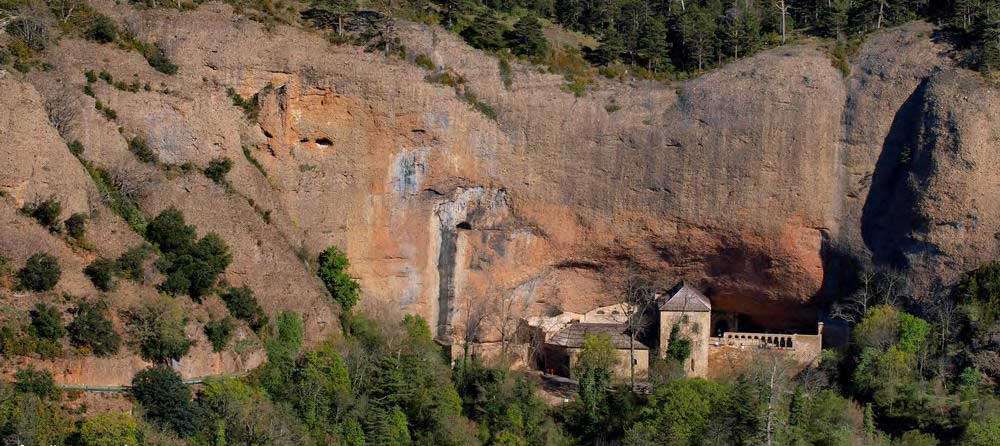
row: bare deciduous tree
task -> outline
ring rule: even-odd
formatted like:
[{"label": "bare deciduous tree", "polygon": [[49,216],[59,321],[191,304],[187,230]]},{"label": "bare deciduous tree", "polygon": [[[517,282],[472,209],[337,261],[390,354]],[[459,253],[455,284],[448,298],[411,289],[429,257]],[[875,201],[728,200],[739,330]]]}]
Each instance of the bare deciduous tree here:
[{"label": "bare deciduous tree", "polygon": [[61,90],[51,94],[44,104],[48,117],[50,123],[64,139],[68,139],[75,125],[80,114],[80,103],[76,96],[66,89]]},{"label": "bare deciduous tree", "polygon": [[764,430],[766,445],[770,446],[774,444],[776,434],[782,427],[783,420],[779,418],[779,406],[784,398],[791,393],[792,387],[791,372],[793,364],[788,357],[777,351],[769,349],[760,349],[755,352],[747,370],[747,377],[764,391],[764,398],[766,402]]},{"label": "bare deciduous tree", "polygon": [[852,324],[858,323],[867,313],[869,309],[875,306],[884,304],[894,306],[898,306],[901,302],[907,289],[907,285],[905,277],[897,271],[891,270],[864,270],[859,277],[860,286],[852,295],[839,302],[834,303],[831,308],[831,315],[835,318],[841,319]]},{"label": "bare deciduous tree", "polygon": [[655,290],[649,281],[633,272],[628,275],[624,292],[619,297],[617,304],[629,337],[630,369],[630,385],[635,390],[635,348],[637,337],[644,333],[652,324],[651,320],[646,317],[649,310],[655,306]]}]

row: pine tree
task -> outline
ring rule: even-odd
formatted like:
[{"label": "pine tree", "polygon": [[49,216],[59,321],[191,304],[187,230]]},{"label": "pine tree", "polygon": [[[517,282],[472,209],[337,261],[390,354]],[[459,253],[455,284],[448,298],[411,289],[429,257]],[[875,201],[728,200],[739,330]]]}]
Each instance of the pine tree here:
[{"label": "pine tree", "polygon": [[507,45],[514,54],[521,56],[537,57],[544,54],[548,46],[547,41],[542,31],[541,23],[535,15],[529,14],[520,19],[515,25],[513,29],[505,34],[505,38]]}]

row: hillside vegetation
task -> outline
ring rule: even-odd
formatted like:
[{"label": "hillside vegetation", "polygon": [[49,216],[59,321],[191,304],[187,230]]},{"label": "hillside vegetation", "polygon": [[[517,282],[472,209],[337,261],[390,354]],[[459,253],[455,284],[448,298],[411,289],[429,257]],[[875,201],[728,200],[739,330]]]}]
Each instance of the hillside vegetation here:
[{"label": "hillside vegetation", "polygon": [[[995,2],[576,2],[519,3],[190,1],[0,0],[0,373],[0,441],[22,445],[755,445],[990,445],[1000,439],[1000,206],[995,197],[1000,97],[991,83],[1000,53]],[[830,346],[817,366],[796,374],[776,355],[767,354],[715,381],[685,378],[679,367],[691,350],[677,347],[653,361],[649,382],[633,389],[613,379],[610,339],[588,337],[564,402],[535,375],[510,369],[509,358],[479,359],[473,345],[506,343],[510,319],[589,309],[619,301],[632,274],[665,286],[685,279],[709,291],[714,310],[733,312],[767,329],[792,330],[824,318],[847,328],[843,345]]]}]

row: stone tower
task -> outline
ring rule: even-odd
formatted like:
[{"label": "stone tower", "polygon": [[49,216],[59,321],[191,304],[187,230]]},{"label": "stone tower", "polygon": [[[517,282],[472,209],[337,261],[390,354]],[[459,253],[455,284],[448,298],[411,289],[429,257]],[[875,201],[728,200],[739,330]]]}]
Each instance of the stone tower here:
[{"label": "stone tower", "polygon": [[711,325],[711,302],[696,289],[682,282],[671,291],[660,306],[660,356],[665,358],[672,331],[677,326],[677,336],[689,339],[691,347],[691,354],[684,364],[686,375],[690,377],[706,377],[708,372],[708,347]]}]

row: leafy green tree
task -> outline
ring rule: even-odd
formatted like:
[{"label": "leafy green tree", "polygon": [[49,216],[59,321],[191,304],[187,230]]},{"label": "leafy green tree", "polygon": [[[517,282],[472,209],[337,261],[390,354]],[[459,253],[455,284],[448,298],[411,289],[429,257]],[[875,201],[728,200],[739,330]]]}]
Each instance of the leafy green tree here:
[{"label": "leafy green tree", "polygon": [[578,380],[578,393],[577,398],[567,412],[571,430],[578,436],[584,438],[593,438],[602,429],[602,425],[609,417],[608,399],[610,391],[613,367],[616,363],[616,354],[609,336],[603,335],[587,335],[572,371],[573,376]]},{"label": "leafy green tree", "polygon": [[899,446],[938,446],[939,444],[938,440],[932,435],[915,430],[910,430],[903,433],[903,435],[896,441],[892,444]]},{"label": "leafy green tree", "polygon": [[15,372],[15,388],[18,392],[34,394],[43,399],[54,400],[58,400],[61,395],[61,390],[55,383],[52,374],[47,370],[37,370],[30,366],[28,368],[20,369]]},{"label": "leafy green tree", "polygon": [[117,286],[118,263],[114,260],[100,257],[91,262],[84,270],[84,274],[88,276],[93,284],[98,290],[106,292],[114,290]]},{"label": "leafy green tree", "polygon": [[61,313],[56,307],[41,303],[37,303],[32,311],[30,311],[31,325],[31,330],[36,337],[53,341],[57,341],[65,335],[66,331],[62,324]]},{"label": "leafy green tree", "polygon": [[208,379],[196,399],[196,413],[199,413],[196,439],[204,441],[211,438],[218,443],[244,445],[293,446],[308,444],[316,444],[311,441],[298,420],[284,407],[273,403],[262,391],[234,378]]},{"label": "leafy green tree", "polygon": [[40,252],[34,254],[28,258],[25,266],[19,270],[18,275],[21,287],[27,290],[39,292],[48,291],[55,287],[58,282],[61,275],[61,269],[56,258],[49,254]]},{"label": "leafy green tree", "polygon": [[137,445],[141,444],[140,438],[142,437],[139,422],[129,414],[124,412],[105,412],[84,420],[80,428],[80,440],[83,446],[116,446]]},{"label": "leafy green tree", "polygon": [[680,57],[674,59],[681,61],[685,68],[703,70],[710,61],[716,42],[716,21],[710,9],[696,4],[693,4],[677,16],[675,28],[678,35],[678,40],[675,50]]},{"label": "leafy green tree", "polygon": [[542,29],[541,23],[535,15],[530,14],[523,17],[514,25],[513,29],[504,34],[506,45],[515,54],[520,56],[537,57],[544,55],[548,47],[548,43]]},{"label": "leafy green tree", "polygon": [[657,438],[670,445],[684,445],[695,444],[703,435],[713,414],[720,409],[722,403],[728,396],[725,385],[701,379],[680,379],[654,389],[648,403],[642,410],[642,422],[654,428]]},{"label": "leafy green tree", "polygon": [[185,328],[187,321],[184,310],[171,298],[162,295],[152,300],[144,302],[138,306],[121,313],[127,325],[132,344],[144,359],[163,364],[169,360],[177,360],[186,354],[194,342],[186,337]]},{"label": "leafy green tree", "polygon": [[60,232],[59,217],[61,213],[61,204],[59,200],[53,196],[50,197],[36,200],[27,204],[22,208],[22,212],[32,217],[41,225],[53,232]]},{"label": "leafy green tree", "polygon": [[991,446],[995,445],[998,438],[1000,438],[1000,415],[994,413],[991,417],[979,420],[971,420],[965,430],[960,443],[963,446]]},{"label": "leafy green tree", "polygon": [[151,242],[158,246],[163,252],[174,252],[188,247],[194,243],[196,235],[196,231],[195,227],[186,224],[182,213],[175,208],[171,207],[158,214],[153,220],[148,223],[146,230],[146,238]]},{"label": "leafy green tree", "polygon": [[219,352],[223,350],[228,343],[234,331],[234,324],[231,317],[224,317],[226,318],[212,320],[205,324],[203,329],[206,336],[212,345],[214,352]]},{"label": "leafy green tree", "polygon": [[78,212],[73,214],[65,220],[64,225],[67,231],[67,234],[73,238],[81,241],[85,237],[86,229],[87,215],[83,213]]},{"label": "leafy green tree", "polygon": [[13,391],[10,387],[0,388],[0,433],[8,440],[17,440],[17,444],[39,446],[63,444],[73,431],[72,421],[66,412],[62,409],[57,401],[51,401],[40,397],[33,393],[22,393]]},{"label": "leafy green tree", "polygon": [[360,298],[360,286],[355,279],[348,275],[347,270],[349,266],[349,261],[345,254],[336,247],[329,247],[321,253],[318,259],[318,267],[317,274],[330,294],[345,312],[349,312]]},{"label": "leafy green tree", "polygon": [[170,368],[163,366],[155,366],[136,373],[131,383],[130,393],[143,408],[145,416],[148,420],[158,425],[171,429],[182,436],[186,436],[194,433],[195,426],[191,392],[188,385],[183,382],[179,374]]},{"label": "leafy green tree", "polygon": [[273,399],[277,401],[293,401],[296,390],[294,384],[293,376],[295,371],[295,363],[302,346],[304,330],[301,316],[293,312],[283,311],[276,319],[276,335],[267,341],[266,346],[268,360],[266,364],[257,371],[257,380]]},{"label": "leafy green tree", "polygon": [[146,233],[147,239],[158,246],[164,253],[157,262],[157,268],[167,276],[166,280],[158,286],[160,290],[173,295],[186,293],[198,302],[202,296],[210,291],[215,284],[218,275],[222,273],[232,260],[228,245],[216,234],[210,233],[195,242],[195,228],[186,224],[180,211],[170,208],[161,213],[148,224]]},{"label": "leafy green tree", "polygon": [[467,43],[475,48],[490,51],[496,51],[505,46],[504,38],[505,26],[501,23],[499,18],[496,13],[491,10],[488,10],[476,16],[475,20],[471,25],[460,33]]},{"label": "leafy green tree", "polygon": [[336,25],[337,34],[343,34],[343,20],[357,9],[358,5],[357,0],[312,0],[310,9],[303,13],[303,16],[310,20],[318,27],[332,27]]},{"label": "leafy green tree", "polygon": [[224,184],[226,180],[226,174],[232,169],[233,163],[231,159],[227,157],[219,157],[211,160],[208,165],[204,170],[204,175],[217,184]]},{"label": "leafy green tree", "polygon": [[230,287],[224,292],[219,295],[229,310],[230,314],[236,318],[245,321],[251,329],[258,332],[268,324],[268,318],[264,311],[257,301],[251,289],[246,286],[237,288],[235,287]]},{"label": "leafy green tree", "polygon": [[139,282],[143,280],[145,274],[144,263],[149,256],[150,252],[149,246],[144,244],[132,247],[120,255],[116,261],[116,267],[117,273],[122,277],[130,280]]},{"label": "leafy green tree", "polygon": [[87,348],[97,356],[102,357],[117,354],[121,343],[121,338],[113,328],[112,324],[106,315],[108,304],[104,301],[89,302],[85,301],[78,304],[74,312],[76,317],[67,327],[71,344],[78,348]]}]

